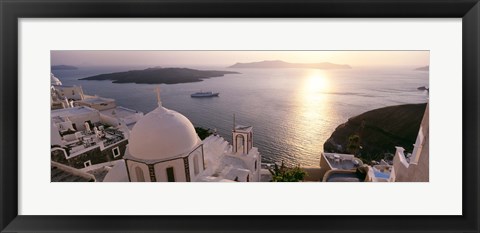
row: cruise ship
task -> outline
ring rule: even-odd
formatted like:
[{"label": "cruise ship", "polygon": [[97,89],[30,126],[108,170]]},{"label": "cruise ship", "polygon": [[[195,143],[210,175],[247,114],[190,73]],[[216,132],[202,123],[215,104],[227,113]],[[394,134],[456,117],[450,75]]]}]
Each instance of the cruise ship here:
[{"label": "cruise ship", "polygon": [[219,93],[214,93],[210,91],[208,92],[199,92],[192,94],[191,93],[191,97],[197,98],[204,97],[218,97],[219,95]]}]

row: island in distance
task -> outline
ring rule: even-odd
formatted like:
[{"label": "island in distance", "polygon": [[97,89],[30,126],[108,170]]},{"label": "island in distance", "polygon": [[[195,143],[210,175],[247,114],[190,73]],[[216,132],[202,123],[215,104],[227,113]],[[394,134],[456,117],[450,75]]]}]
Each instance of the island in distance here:
[{"label": "island in distance", "polygon": [[68,65],[53,65],[52,67],[51,65],[51,70],[76,70],[79,68],[74,66]]},{"label": "island in distance", "polygon": [[237,63],[233,65],[228,67],[229,68],[303,68],[326,69],[351,69],[352,67],[348,65],[344,64],[336,64],[327,62],[317,63],[291,63],[279,60],[265,60],[265,61],[246,63]]},{"label": "island in distance", "polygon": [[414,70],[423,71],[429,71],[429,67],[428,65],[426,66],[417,68]]},{"label": "island in distance", "polygon": [[195,82],[199,82],[205,79],[215,77],[220,77],[226,74],[239,74],[238,72],[209,70],[200,70],[185,68],[167,68],[156,67],[152,68],[148,68],[143,70],[134,70],[123,72],[119,72],[106,74],[102,74],[79,79],[82,80],[111,80],[115,83],[125,83],[148,84],[173,84]]}]

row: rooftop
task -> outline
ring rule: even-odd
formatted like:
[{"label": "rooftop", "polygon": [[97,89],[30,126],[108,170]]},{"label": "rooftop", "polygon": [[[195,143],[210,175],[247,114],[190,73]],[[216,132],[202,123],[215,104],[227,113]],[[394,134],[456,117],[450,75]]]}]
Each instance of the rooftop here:
[{"label": "rooftop", "polygon": [[79,107],[68,108],[60,109],[56,109],[51,111],[51,116],[52,118],[57,117],[67,117],[77,115],[93,113],[97,112],[97,110],[87,107],[83,106],[79,106]]},{"label": "rooftop", "polygon": [[323,153],[323,154],[332,168],[344,170],[350,170],[354,169],[363,164],[360,159],[354,157],[356,156],[349,154],[325,153]]},{"label": "rooftop", "polygon": [[252,126],[246,126],[240,125],[236,125],[235,128],[235,130],[250,131],[252,128]]},{"label": "rooftop", "polygon": [[88,98],[86,98],[82,100],[76,101],[79,102],[91,104],[98,104],[114,102],[116,100],[109,98],[107,98],[95,96],[94,97]]},{"label": "rooftop", "polygon": [[116,107],[112,109],[101,110],[100,113],[104,115],[111,116],[109,117],[123,118],[131,116],[137,113],[141,113],[141,112],[123,107],[119,106]]},{"label": "rooftop", "polygon": [[326,182],[363,182],[363,179],[357,173],[353,172],[348,172],[350,173],[330,173],[330,174],[327,179]]},{"label": "rooftop", "polygon": [[74,134],[76,139],[70,141],[66,144],[68,155],[69,153],[69,158],[82,154],[95,148],[100,146],[101,143],[105,147],[118,143],[124,140],[126,140],[123,132],[113,128],[107,128],[104,130],[99,132],[98,135],[93,132],[93,129],[91,132],[83,131],[78,131]]},{"label": "rooftop", "polygon": [[51,182],[94,182],[96,181],[94,176],[71,167],[58,163],[52,161],[51,164]]}]

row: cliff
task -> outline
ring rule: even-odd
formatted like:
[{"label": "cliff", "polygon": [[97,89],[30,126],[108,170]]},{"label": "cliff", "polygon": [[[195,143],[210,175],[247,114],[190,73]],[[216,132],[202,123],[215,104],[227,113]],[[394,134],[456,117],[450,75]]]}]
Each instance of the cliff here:
[{"label": "cliff", "polygon": [[361,147],[356,154],[365,161],[378,160],[383,159],[386,153],[395,154],[395,146],[401,146],[405,148],[407,152],[411,152],[417,136],[420,124],[427,104],[407,104],[405,105],[391,106],[372,110],[351,118],[345,123],[338,126],[329,139],[324,144],[324,152],[347,153],[353,153],[349,144],[352,144],[349,139],[353,135],[359,135],[358,145]]}]

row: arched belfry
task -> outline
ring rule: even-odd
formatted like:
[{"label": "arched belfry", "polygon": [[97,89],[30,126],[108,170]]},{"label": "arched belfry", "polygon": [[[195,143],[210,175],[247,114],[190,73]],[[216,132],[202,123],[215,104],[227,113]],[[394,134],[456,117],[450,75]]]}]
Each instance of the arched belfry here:
[{"label": "arched belfry", "polygon": [[247,154],[249,153],[253,146],[253,128],[252,126],[248,126],[236,125],[235,120],[235,114],[234,117],[234,127],[232,131],[232,137],[233,151],[234,153]]}]

